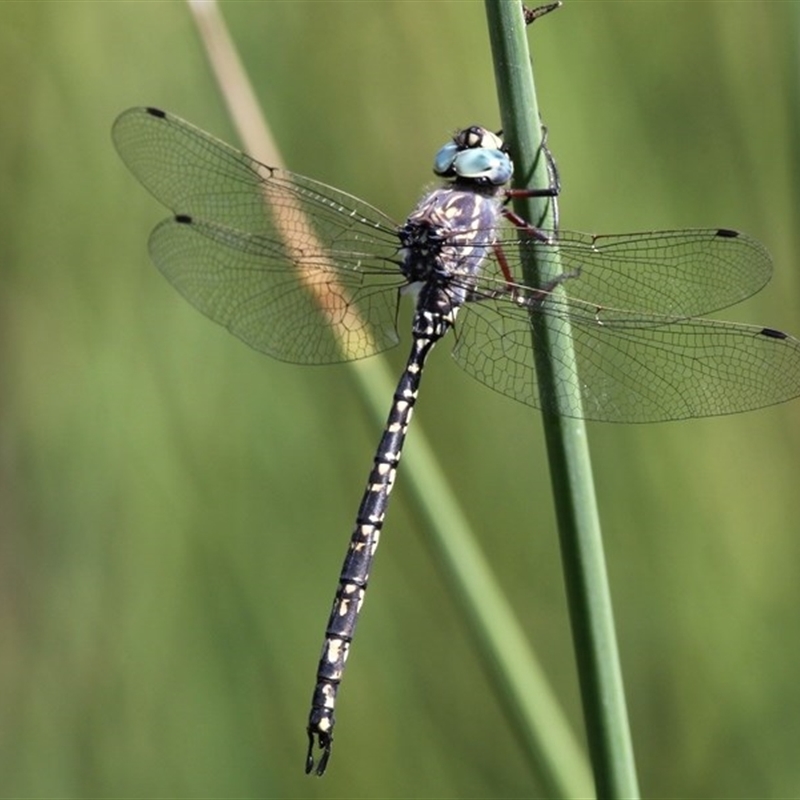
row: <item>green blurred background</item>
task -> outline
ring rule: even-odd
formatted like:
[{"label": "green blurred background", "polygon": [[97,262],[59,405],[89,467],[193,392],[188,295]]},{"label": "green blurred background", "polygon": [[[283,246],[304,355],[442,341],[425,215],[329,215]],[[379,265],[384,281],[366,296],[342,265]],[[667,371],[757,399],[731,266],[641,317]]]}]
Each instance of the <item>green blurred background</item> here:
[{"label": "green blurred background", "polygon": [[[340,701],[336,748],[324,780],[303,776],[306,714],[326,615],[377,436],[345,367],[303,369],[261,357],[196,313],[147,261],[146,236],[165,213],[128,174],[110,145],[110,123],[128,105],[161,105],[227,140],[234,140],[186,7],[180,3],[61,3],[0,4],[0,686],[0,795],[34,797],[309,797],[530,798],[541,793],[437,567],[401,475]],[[800,402],[741,416],[658,426],[591,426],[590,433],[642,794],[648,797],[800,797]],[[759,298],[723,316],[800,333],[799,4],[792,2],[568,2],[531,32],[540,103],[563,177],[562,225],[600,232],[717,225],[742,229],[762,240],[775,256],[776,277]],[[222,7],[289,166],[361,196],[401,219],[431,180],[431,157],[453,129],[469,123],[499,124],[481,2],[294,2],[228,3]],[[459,371],[443,347],[433,358],[414,426],[425,428],[577,731],[582,725],[540,422],[536,414],[482,387]],[[405,345],[389,355],[398,372]]]}]

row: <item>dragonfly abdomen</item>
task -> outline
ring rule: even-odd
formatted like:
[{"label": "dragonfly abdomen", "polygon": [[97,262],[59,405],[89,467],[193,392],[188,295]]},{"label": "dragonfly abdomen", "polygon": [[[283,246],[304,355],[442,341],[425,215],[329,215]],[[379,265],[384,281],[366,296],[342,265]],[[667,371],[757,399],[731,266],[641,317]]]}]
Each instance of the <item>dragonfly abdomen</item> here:
[{"label": "dragonfly abdomen", "polygon": [[395,477],[418,392],[425,360],[432,347],[450,326],[449,319],[441,319],[437,312],[430,314],[420,309],[415,317],[425,316],[429,321],[420,323],[420,328],[428,330],[429,335],[418,335],[414,337],[411,353],[394,395],[392,405],[359,508],[354,529],[340,575],[339,582],[325,633],[325,638],[319,663],[308,724],[309,748],[306,763],[307,774],[315,769],[313,751],[316,743],[322,752],[316,765],[316,773],[321,776],[326,768],[332,746],[335,702],[350,646],[362,606],[390,495],[394,486]]}]

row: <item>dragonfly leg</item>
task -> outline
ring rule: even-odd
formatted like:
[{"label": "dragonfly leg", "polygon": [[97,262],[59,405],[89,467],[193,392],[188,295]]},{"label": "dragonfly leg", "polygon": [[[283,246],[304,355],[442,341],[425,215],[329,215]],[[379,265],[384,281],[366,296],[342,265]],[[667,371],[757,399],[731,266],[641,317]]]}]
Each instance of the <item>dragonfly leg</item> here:
[{"label": "dragonfly leg", "polygon": [[551,150],[547,147],[548,129],[545,125],[542,125],[542,139],[540,151],[544,156],[546,160],[546,166],[548,174],[548,184],[552,194],[553,223],[552,226],[555,231],[559,228],[559,211],[557,199],[561,191],[561,185],[560,176],[556,162]]},{"label": "dragonfly leg", "polygon": [[[580,267],[578,266],[568,272],[562,273],[549,280],[542,286],[532,291],[532,299],[534,303],[539,303],[545,296],[550,294],[559,286],[566,281],[580,276]],[[500,267],[502,273],[508,285],[505,293],[509,292],[513,294],[514,287],[521,282],[513,276],[505,252],[500,244],[496,243],[492,247],[494,255]],[[547,239],[542,243],[555,245],[557,240]],[[541,235],[541,231],[531,230],[536,233]]]},{"label": "dragonfly leg", "polygon": [[[519,215],[505,207],[502,212],[504,217],[516,227],[525,232],[538,241],[547,244],[554,244],[554,238],[539,228],[533,225]],[[536,196],[524,194],[520,196]]]},{"label": "dragonfly leg", "polygon": [[493,246],[493,251],[505,279],[509,287],[515,282],[511,273],[507,258],[506,258],[505,253],[501,245],[495,243]]},{"label": "dragonfly leg", "polygon": [[[548,176],[548,186],[543,188],[526,188],[522,189],[514,188],[505,190],[505,203],[514,198],[545,197],[551,198],[551,202],[553,214],[552,229],[557,230],[559,226],[559,212],[557,200],[561,190],[560,177],[554,156],[547,146],[548,130],[546,126],[541,125],[542,137],[537,154],[531,169],[531,173],[535,170],[540,157],[544,157]],[[503,213],[515,226],[523,228],[528,227],[531,231],[536,230],[537,226],[532,225],[504,207]],[[536,238],[549,242],[549,238],[536,235]]]},{"label": "dragonfly leg", "polygon": [[[558,230],[558,209],[557,198],[561,189],[560,179],[554,157],[547,146],[548,128],[542,124],[542,139],[533,168],[540,157],[545,156],[549,184],[546,188],[530,189],[507,189],[505,193],[505,203],[515,197],[547,197],[551,198],[553,212],[553,229]],[[535,239],[545,244],[554,244],[555,240],[552,234],[546,233],[504,205],[502,212],[505,218],[519,229],[529,234]],[[506,282],[510,285],[515,282],[503,249],[499,244],[494,244],[493,250]],[[550,291],[547,287],[544,291]]]}]

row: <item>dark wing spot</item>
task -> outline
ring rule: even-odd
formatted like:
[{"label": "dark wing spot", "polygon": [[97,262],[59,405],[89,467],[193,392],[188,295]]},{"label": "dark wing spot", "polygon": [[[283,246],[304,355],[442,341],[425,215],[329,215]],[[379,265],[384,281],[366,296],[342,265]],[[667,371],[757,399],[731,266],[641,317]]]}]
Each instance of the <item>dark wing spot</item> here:
[{"label": "dark wing spot", "polygon": [[174,219],[176,223],[183,224],[192,224],[193,220],[191,216],[184,214],[177,214]]},{"label": "dark wing spot", "polygon": [[166,113],[158,108],[152,107],[146,107],[146,112],[152,116],[162,119],[166,119]]},{"label": "dark wing spot", "polygon": [[722,238],[738,238],[741,234],[737,231],[729,229],[718,229],[716,235]]},{"label": "dark wing spot", "polygon": [[764,336],[771,338],[780,340],[784,340],[788,338],[788,335],[780,330],[768,328],[763,328],[759,333]]}]

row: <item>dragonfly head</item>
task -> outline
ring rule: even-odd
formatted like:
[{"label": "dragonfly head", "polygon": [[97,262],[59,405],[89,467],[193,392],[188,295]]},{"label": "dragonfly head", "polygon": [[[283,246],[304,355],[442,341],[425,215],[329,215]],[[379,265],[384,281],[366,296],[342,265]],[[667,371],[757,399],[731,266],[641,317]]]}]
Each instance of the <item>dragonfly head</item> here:
[{"label": "dragonfly head", "polygon": [[434,172],[438,176],[466,183],[472,183],[482,186],[501,186],[509,181],[513,173],[513,164],[501,136],[479,126],[471,126],[457,132],[451,141],[442,147],[436,155],[434,162]]}]

